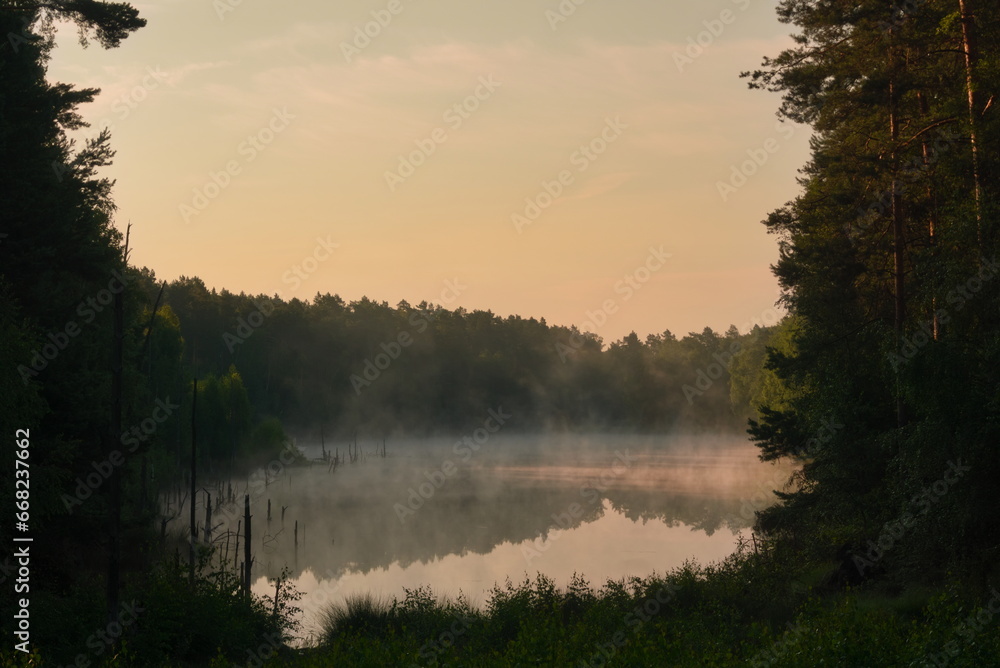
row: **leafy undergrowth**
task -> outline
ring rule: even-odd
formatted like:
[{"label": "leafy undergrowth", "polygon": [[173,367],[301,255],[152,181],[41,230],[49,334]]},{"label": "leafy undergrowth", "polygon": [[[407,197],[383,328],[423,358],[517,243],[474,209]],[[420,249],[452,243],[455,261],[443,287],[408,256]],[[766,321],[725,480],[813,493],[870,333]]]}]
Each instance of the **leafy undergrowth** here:
[{"label": "leafy undergrowth", "polygon": [[[959,585],[898,587],[872,585],[858,590],[832,590],[815,577],[821,566],[752,553],[745,546],[723,562],[706,566],[688,563],[667,574],[609,582],[596,589],[577,575],[564,591],[544,576],[494,587],[481,609],[464,600],[438,600],[428,588],[409,590],[401,601],[358,596],[324,610],[315,646],[293,651],[284,644],[290,637],[298,593],[288,588],[275,609],[258,600],[250,610],[232,606],[233,584],[228,582],[189,593],[177,573],[166,573],[148,582],[141,602],[148,607],[115,651],[84,656],[90,666],[273,666],[277,667],[550,666],[595,667],[608,666],[785,666],[793,668],[834,667],[978,668],[1000,666],[1000,593],[993,587],[977,594]],[[0,666],[65,665],[56,661],[0,649]]]},{"label": "leafy undergrowth", "polygon": [[437,601],[427,589],[410,590],[402,601],[381,601],[363,596],[327,610],[323,620],[319,645],[266,663],[275,666],[658,666],[845,666],[966,667],[1000,666],[1000,595],[994,590],[975,600],[950,588],[886,595],[864,590],[817,594],[781,574],[789,572],[774,562],[743,552],[715,566],[688,564],[664,576],[609,582],[597,590],[577,576],[565,592],[544,577],[495,588],[481,611],[462,601]]}]

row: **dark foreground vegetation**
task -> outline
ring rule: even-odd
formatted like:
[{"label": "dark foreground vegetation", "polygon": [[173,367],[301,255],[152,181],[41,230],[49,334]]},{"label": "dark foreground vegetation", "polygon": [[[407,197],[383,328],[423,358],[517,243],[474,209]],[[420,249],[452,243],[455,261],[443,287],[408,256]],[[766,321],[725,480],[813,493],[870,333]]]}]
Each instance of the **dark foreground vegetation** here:
[{"label": "dark foreground vegetation", "polygon": [[1000,660],[1000,593],[993,592],[988,600],[960,586],[882,585],[855,591],[838,591],[826,580],[821,563],[808,573],[776,553],[756,554],[746,546],[723,563],[709,566],[687,565],[668,574],[607,583],[596,591],[581,576],[562,592],[544,578],[496,587],[481,610],[463,601],[437,602],[428,591],[410,591],[404,600],[386,603],[363,597],[329,609],[324,617],[320,647],[276,660],[274,665],[305,666],[530,666],[783,666],[807,668],[818,666],[995,666]]},{"label": "dark foreground vegetation", "polygon": [[[161,289],[151,270],[129,267],[124,235],[112,225],[111,184],[97,174],[113,155],[106,132],[77,148],[66,136],[83,125],[76,109],[98,92],[45,81],[55,22],[75,22],[83,35],[110,49],[146,23],[128,3],[0,1],[0,424],[8,466],[24,450],[30,467],[30,504],[14,472],[0,476],[6,508],[21,500],[31,535],[30,587],[10,596],[19,575],[13,522],[0,523],[2,661],[10,665],[257,665],[266,657],[276,665],[575,665],[1000,666],[1000,455],[1000,300],[997,232],[1000,64],[1000,7],[984,0],[930,0],[905,3],[784,0],[777,11],[802,36],[796,46],[748,74],[751,86],[783,93],[782,117],[814,128],[813,157],[802,173],[802,194],[764,221],[782,249],[776,268],[789,316],[777,327],[623,339],[605,347],[597,337],[529,319],[403,303],[397,306],[319,295],[309,303],[210,291],[196,279],[181,279]],[[775,506],[757,515],[755,542],[725,562],[591,589],[581,580],[562,593],[544,579],[496,589],[483,611],[418,590],[396,603],[359,599],[329,611],[315,648],[291,650],[296,592],[279,581],[273,599],[248,596],[246,582],[201,547],[193,577],[185,559],[156,531],[160,494],[193,465],[215,476],[273,460],[287,448],[287,433],[380,436],[466,427],[500,404],[520,419],[520,427],[639,429],[748,425],[764,459],[791,458],[802,466]],[[367,369],[405,330],[413,345],[378,374]],[[29,655],[16,649],[20,610],[31,610]]]}]

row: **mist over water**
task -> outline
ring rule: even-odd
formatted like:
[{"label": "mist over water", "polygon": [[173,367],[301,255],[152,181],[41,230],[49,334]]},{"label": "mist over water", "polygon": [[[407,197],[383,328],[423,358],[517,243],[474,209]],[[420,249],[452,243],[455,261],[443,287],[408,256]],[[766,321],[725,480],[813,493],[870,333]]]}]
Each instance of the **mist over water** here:
[{"label": "mist over water", "polygon": [[[267,582],[289,567],[296,587],[305,594],[300,604],[307,631],[315,612],[326,603],[361,593],[403,598],[404,590],[428,585],[436,595],[455,597],[461,593],[474,603],[483,604],[491,588],[509,578],[516,583],[542,572],[564,588],[576,572],[598,588],[608,580],[668,571],[687,560],[716,561],[731,553],[740,535],[748,536],[754,511],[774,502],[771,491],[784,485],[790,470],[759,462],[756,448],[739,435],[693,436],[552,435],[524,436],[494,434],[481,443],[444,438],[387,441],[384,459],[374,441],[361,441],[359,461],[335,466],[317,461],[310,467],[287,467],[252,495],[255,592],[272,596],[275,588]],[[242,518],[242,492],[233,511],[222,508],[213,521],[216,536],[238,529],[233,518]],[[298,443],[299,448],[311,461],[323,458],[320,443]],[[327,443],[326,451],[347,457],[347,443]]]}]

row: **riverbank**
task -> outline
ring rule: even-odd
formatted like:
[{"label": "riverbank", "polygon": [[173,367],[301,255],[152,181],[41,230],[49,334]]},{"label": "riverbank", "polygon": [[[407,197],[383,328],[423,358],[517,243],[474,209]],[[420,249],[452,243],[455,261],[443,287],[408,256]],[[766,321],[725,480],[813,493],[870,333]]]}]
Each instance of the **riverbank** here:
[{"label": "riverbank", "polygon": [[580,577],[565,591],[559,591],[545,578],[495,588],[484,610],[475,609],[462,601],[436,601],[428,590],[411,591],[403,601],[381,602],[365,596],[329,610],[316,647],[285,655],[265,664],[280,666],[702,666],[914,666],[984,667],[1000,665],[1000,595],[994,587],[982,592],[957,578],[934,585],[874,583],[858,589],[837,589],[829,580],[834,564],[792,565],[776,556],[757,554],[747,546],[717,565],[701,566],[691,563],[662,576],[607,583],[596,589]]}]

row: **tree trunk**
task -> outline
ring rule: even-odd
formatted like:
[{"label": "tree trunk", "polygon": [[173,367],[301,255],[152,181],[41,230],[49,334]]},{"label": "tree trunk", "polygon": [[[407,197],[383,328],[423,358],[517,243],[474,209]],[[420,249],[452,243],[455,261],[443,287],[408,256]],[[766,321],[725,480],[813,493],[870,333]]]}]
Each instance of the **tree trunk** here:
[{"label": "tree trunk", "polygon": [[[926,135],[921,134],[921,146],[922,162],[925,175],[929,213],[928,218],[928,241],[933,253],[937,242],[936,234],[938,226],[936,197],[930,173],[932,162],[930,147]],[[935,294],[932,298],[931,308],[932,332],[933,340],[937,341],[940,337],[940,324],[937,310],[937,298]],[[926,96],[922,91],[917,91],[917,97],[921,115],[927,120],[930,114],[929,105]],[[935,276],[933,285],[936,289],[938,282]]]},{"label": "tree trunk", "polygon": [[983,253],[983,237],[982,192],[980,170],[978,123],[979,96],[975,83],[975,70],[979,61],[978,39],[975,12],[973,4],[974,0],[959,0],[959,5],[963,35],[963,46],[966,74],[966,84],[970,126],[970,139],[974,185],[974,200],[976,216],[976,230],[979,255],[980,260]]},{"label": "tree trunk", "polygon": [[[901,353],[904,333],[906,311],[905,294],[905,225],[901,187],[898,150],[899,144],[899,104],[895,68],[896,61],[895,47],[890,43],[889,62],[890,67],[889,100],[890,141],[892,148],[891,160],[892,186],[891,212],[892,216],[894,275],[894,331],[897,353]],[[905,408],[897,377],[896,408],[897,426],[902,427],[906,422],[906,413]]]},{"label": "tree trunk", "polygon": [[[107,591],[107,616],[109,623],[117,620],[120,592],[120,547],[121,515],[121,483],[120,466],[113,466],[110,474],[109,485],[109,549]],[[116,451],[121,438],[122,428],[122,402],[124,318],[124,289],[115,294],[113,308],[113,335],[111,365],[112,375],[111,399],[112,407],[109,429],[108,446],[109,451]],[[127,270],[128,260],[128,230],[127,230],[122,265],[123,271]]]}]

